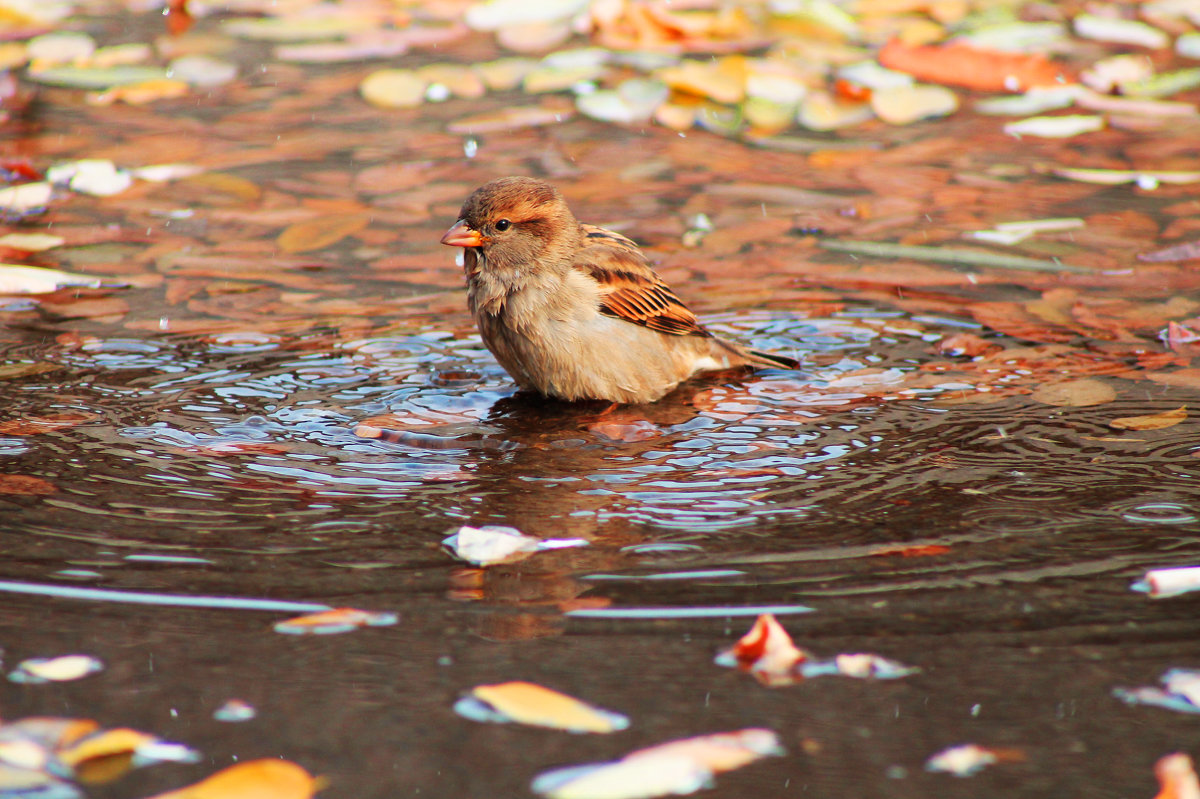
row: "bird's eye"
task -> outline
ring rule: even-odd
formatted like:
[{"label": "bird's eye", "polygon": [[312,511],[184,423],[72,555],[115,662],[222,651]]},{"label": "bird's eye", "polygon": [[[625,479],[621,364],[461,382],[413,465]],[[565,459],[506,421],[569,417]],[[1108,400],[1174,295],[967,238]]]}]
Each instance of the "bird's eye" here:
[{"label": "bird's eye", "polygon": [[503,232],[509,229],[512,223],[507,219],[501,219],[495,223],[495,227],[497,231]]}]

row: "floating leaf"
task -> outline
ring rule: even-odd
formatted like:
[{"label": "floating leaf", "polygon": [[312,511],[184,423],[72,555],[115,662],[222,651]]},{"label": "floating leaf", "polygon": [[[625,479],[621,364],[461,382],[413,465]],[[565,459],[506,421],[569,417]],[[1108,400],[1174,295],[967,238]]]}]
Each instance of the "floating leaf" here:
[{"label": "floating leaf", "polygon": [[132,176],[126,171],[117,169],[112,161],[104,159],[86,159],[77,161],[56,164],[47,171],[46,176],[51,183],[69,186],[72,190],[95,196],[112,196],[125,191],[133,182]]},{"label": "floating leaf", "polygon": [[467,135],[492,133],[553,124],[566,120],[575,115],[573,110],[553,107],[537,106],[513,106],[494,112],[488,112],[461,118],[450,123],[446,128],[450,133]]},{"label": "floating leaf", "polygon": [[1162,688],[1150,686],[1129,689],[1121,688],[1112,689],[1114,696],[1129,704],[1153,706],[1185,713],[1200,714],[1200,670],[1188,669],[1169,669],[1161,678]]},{"label": "floating leaf", "polygon": [[1135,182],[1150,189],[1158,183],[1181,184],[1200,182],[1200,171],[1144,171],[1068,168],[1055,168],[1049,170],[1057,176],[1079,181],[1104,185],[1116,185],[1124,183]]},{"label": "floating leaf", "polygon": [[509,26],[565,20],[578,14],[587,8],[590,0],[543,0],[537,3],[530,3],[525,0],[486,0],[472,5],[466,11],[465,20],[468,26],[477,31],[495,31]]},{"label": "floating leaf", "polygon": [[155,795],[149,799],[309,799],[320,788],[320,781],[312,777],[304,768],[287,760],[271,759],[260,759],[237,764],[222,770],[195,784],[179,789]]},{"label": "floating leaf", "polygon": [[1046,111],[1069,107],[1075,103],[1078,95],[1078,87],[1073,85],[1060,87],[1035,87],[1020,95],[1009,97],[993,97],[978,101],[974,106],[975,110],[984,114],[1022,116],[1036,115]]},{"label": "floating leaf", "polygon": [[926,771],[948,773],[961,777],[968,777],[977,773],[986,767],[998,763],[999,759],[995,751],[973,744],[965,744],[946,749],[934,755],[927,760],[925,767]]},{"label": "floating leaf", "polygon": [[193,86],[208,87],[223,85],[232,81],[237,77],[238,68],[234,63],[203,54],[195,54],[173,59],[168,66],[168,73],[172,78],[183,81]]},{"label": "floating leaf", "polygon": [[98,418],[95,414],[80,412],[69,412],[44,416],[34,416],[0,422],[0,435],[7,435],[20,436],[38,434],[73,427]]},{"label": "floating leaf", "polygon": [[26,55],[33,64],[47,66],[58,64],[87,61],[96,49],[96,41],[86,33],[71,31],[61,31],[34,37],[26,44]]},{"label": "floating leaf", "polygon": [[254,719],[257,715],[256,709],[247,702],[236,699],[229,699],[213,712],[213,716],[215,720],[226,722],[240,722]]},{"label": "floating leaf", "polygon": [[369,17],[352,14],[248,18],[228,20],[221,25],[225,33],[241,38],[275,42],[312,41],[341,38],[347,35],[371,30],[375,24]]},{"label": "floating leaf", "polygon": [[367,227],[371,220],[370,215],[359,213],[327,216],[296,223],[288,227],[278,236],[276,243],[283,252],[288,253],[306,252],[325,248]]},{"label": "floating leaf", "polygon": [[369,74],[359,86],[359,90],[366,101],[380,108],[409,108],[421,105],[425,100],[425,93],[429,81],[412,70],[384,69]]},{"label": "floating leaf", "polygon": [[10,233],[0,237],[0,246],[31,252],[36,252],[51,249],[62,245],[66,241],[62,237],[48,234],[36,233]]},{"label": "floating leaf", "polygon": [[1108,422],[1109,426],[1117,429],[1134,430],[1151,430],[1167,428],[1178,424],[1187,418],[1186,405],[1178,408],[1156,414],[1117,418]]},{"label": "floating leaf", "polygon": [[77,680],[103,669],[103,663],[95,657],[88,655],[68,655],[52,658],[35,658],[22,661],[8,676],[9,681],[25,684],[38,684],[50,682],[60,682]]},{"label": "floating leaf", "polygon": [[369,626],[390,626],[398,623],[398,614],[387,612],[367,611],[351,608],[337,608],[329,610],[297,617],[276,623],[273,628],[277,633],[304,635],[315,635],[338,634]]},{"label": "floating leaf", "polygon": [[984,91],[1023,91],[1036,87],[1054,87],[1063,84],[1065,76],[1065,70],[1040,55],[1026,55],[979,49],[965,44],[909,46],[893,38],[882,48],[878,56],[879,63],[888,68],[908,73],[923,81],[964,87]]},{"label": "floating leaf", "polygon": [[118,102],[123,102],[130,105],[142,105],[163,99],[171,99],[186,96],[189,91],[189,84],[185,81],[166,78],[118,86],[102,92],[89,93],[85,99],[88,104],[98,106],[111,105]]},{"label": "floating leaf", "polygon": [[576,733],[609,733],[625,729],[629,726],[628,718],[618,713],[598,708],[575,698],[536,684],[518,681],[492,685],[477,686],[465,697],[456,703],[455,709],[459,714],[478,721],[511,722],[563,730]]},{"label": "floating leaf", "polygon": [[632,752],[618,761],[557,769],[537,775],[532,784],[533,791],[555,799],[646,799],[659,796],[691,793],[710,785],[716,774],[742,767],[764,757],[785,754],[775,733],[769,730],[752,728],[735,732],[714,734],[676,741]]},{"label": "floating leaf", "polygon": [[0,474],[0,494],[30,496],[47,496],[57,493],[57,489],[54,485],[45,479],[30,475],[8,474]]},{"label": "floating leaf", "polygon": [[49,182],[42,181],[11,186],[0,190],[0,216],[6,216],[10,215],[18,217],[45,209],[53,194],[53,187]]},{"label": "floating leaf", "polygon": [[1062,116],[1037,116],[1006,124],[1003,131],[1012,136],[1030,136],[1046,138],[1066,138],[1103,129],[1105,125],[1104,117],[1093,115],[1066,115]]},{"label": "floating leaf", "polygon": [[1200,566],[1157,569],[1147,571],[1142,579],[1130,586],[1134,590],[1146,592],[1151,598],[1167,598],[1195,591],[1200,591]]},{"label": "floating leaf", "polygon": [[1155,49],[1168,47],[1171,39],[1164,31],[1142,22],[1135,20],[1084,13],[1075,16],[1073,20],[1074,32],[1080,37],[1106,42],[1132,45]]},{"label": "floating leaf", "polygon": [[462,560],[482,566],[518,560],[536,551],[569,547],[585,546],[589,543],[584,539],[541,539],[523,534],[514,528],[502,526],[487,526],[479,527],[462,526],[441,543]]},{"label": "floating leaf", "polygon": [[1176,753],[1160,758],[1155,765],[1155,775],[1160,785],[1160,791],[1154,799],[1200,799],[1200,776],[1196,773],[1192,759],[1187,754]]},{"label": "floating leaf", "polygon": [[167,79],[166,70],[160,67],[121,65],[117,66],[99,68],[72,66],[55,67],[29,71],[26,76],[31,80],[41,83],[66,87],[97,90],[110,89],[117,86]]},{"label": "floating leaf", "polygon": [[1094,378],[1081,379],[1043,385],[1033,392],[1030,399],[1047,404],[1062,407],[1084,407],[1107,403],[1116,399],[1116,393],[1110,384]]},{"label": "floating leaf", "polygon": [[958,109],[958,100],[956,95],[945,87],[926,85],[914,85],[872,91],[870,103],[873,110],[878,117],[889,124],[902,125],[929,118],[949,115]]},{"label": "floating leaf", "polygon": [[907,258],[943,263],[1038,271],[1092,274],[1093,270],[1050,261],[966,249],[894,244],[883,242],[823,239],[818,244],[824,249],[866,255],[872,257]]}]

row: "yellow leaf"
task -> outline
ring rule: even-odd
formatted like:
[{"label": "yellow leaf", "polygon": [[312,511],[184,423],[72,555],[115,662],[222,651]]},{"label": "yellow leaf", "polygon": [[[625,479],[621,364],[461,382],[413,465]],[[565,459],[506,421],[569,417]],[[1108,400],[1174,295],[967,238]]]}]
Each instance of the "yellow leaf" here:
[{"label": "yellow leaf", "polygon": [[1187,419],[1186,405],[1179,408],[1155,414],[1117,418],[1110,421],[1109,426],[1117,429],[1130,430],[1150,430],[1161,429],[1173,426]]},{"label": "yellow leaf", "polygon": [[501,715],[519,723],[578,732],[610,733],[628,727],[628,720],[624,716],[594,707],[575,698],[537,684],[516,681],[499,684],[478,686],[472,690],[471,695],[489,706]]},{"label": "yellow leaf", "polygon": [[285,229],[276,240],[281,250],[286,253],[295,253],[316,250],[329,246],[366,227],[371,220],[367,214],[347,214],[321,217],[311,220],[294,224]]},{"label": "yellow leaf", "polygon": [[238,764],[222,770],[190,786],[156,795],[150,799],[309,799],[319,788],[318,781],[299,765],[285,760],[262,759]]}]

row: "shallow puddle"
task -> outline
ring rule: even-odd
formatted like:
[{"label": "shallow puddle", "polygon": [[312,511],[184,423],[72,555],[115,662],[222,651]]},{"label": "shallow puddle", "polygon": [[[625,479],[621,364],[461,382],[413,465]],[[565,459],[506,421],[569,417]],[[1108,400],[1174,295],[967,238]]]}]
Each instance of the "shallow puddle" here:
[{"label": "shallow puddle", "polygon": [[[61,233],[67,244],[23,261],[106,278],[115,285],[0,298],[0,627],[6,672],[24,659],[87,652],[105,668],[77,681],[34,686],[0,681],[3,717],[70,715],[145,730],[203,752],[201,763],[161,765],[85,789],[88,797],[140,797],[195,781],[236,761],[282,756],[327,779],[324,796],[527,796],[533,776],[552,767],[605,760],[673,738],[752,727],[775,730],[787,754],[721,777],[711,796],[1152,796],[1155,759],[1199,746],[1194,718],[1119,701],[1113,688],[1154,683],[1169,667],[1200,667],[1196,594],[1156,600],[1129,589],[1148,569],[1200,564],[1200,470],[1193,417],[1200,389],[1184,327],[1200,310],[1194,267],[1137,261],[1186,229],[1198,201],[1195,186],[1110,187],[1064,182],[1047,171],[1060,146],[1005,136],[996,121],[968,114],[923,125],[814,136],[804,148],[759,147],[710,133],[576,120],[478,135],[448,132],[459,117],[504,109],[506,95],[383,112],[355,94],[365,67],[279,64],[248,43],[235,55],[261,71],[203,98],[144,107],[86,105],[65,89],[50,89],[0,149],[37,162],[109,156],[131,167],[178,161],[201,165],[202,174],[102,198],[80,194],[6,230]],[[561,185],[580,218],[616,228],[644,244],[664,276],[715,333],[801,359],[802,368],[696,378],[652,406],[567,404],[519,394],[473,330],[453,253],[436,243],[473,186],[507,173],[539,174]],[[826,654],[871,652],[921,670],[894,681],[817,678],[774,689],[712,662],[765,612],[775,613],[799,646]],[[466,720],[453,707],[474,685],[534,681],[630,717],[629,730],[591,737]],[[956,248],[965,234],[1009,219],[1080,217],[1088,223],[1000,252],[1007,266],[824,247],[833,238]],[[461,525],[506,525],[536,538],[587,541],[480,568],[455,559],[441,541]],[[1069,156],[1094,167],[1162,148],[1177,169],[1200,157],[1191,120],[1178,130],[1106,130]],[[399,623],[332,635],[278,635],[272,625],[302,612],[345,607],[399,613]],[[923,768],[934,753],[967,741],[1014,753],[967,781]],[[240,724],[213,718],[232,699],[255,710]],[[435,54],[464,62],[482,57],[472,39]]]}]

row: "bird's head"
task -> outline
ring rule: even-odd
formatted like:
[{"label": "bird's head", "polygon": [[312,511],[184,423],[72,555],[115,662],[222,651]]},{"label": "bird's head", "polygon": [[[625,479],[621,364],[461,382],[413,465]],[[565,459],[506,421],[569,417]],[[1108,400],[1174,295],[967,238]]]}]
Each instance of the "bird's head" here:
[{"label": "bird's head", "polygon": [[567,256],[580,237],[579,226],[559,191],[546,182],[526,177],[507,177],[488,182],[471,194],[460,211],[458,220],[441,239],[442,244],[474,249],[481,257],[481,267],[485,269],[520,270],[548,264]]}]

